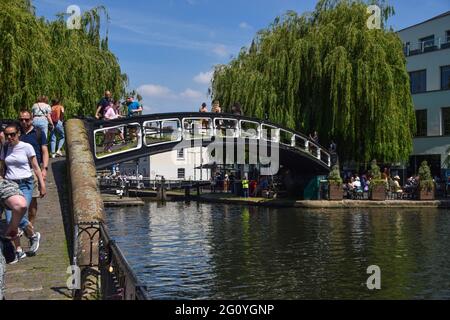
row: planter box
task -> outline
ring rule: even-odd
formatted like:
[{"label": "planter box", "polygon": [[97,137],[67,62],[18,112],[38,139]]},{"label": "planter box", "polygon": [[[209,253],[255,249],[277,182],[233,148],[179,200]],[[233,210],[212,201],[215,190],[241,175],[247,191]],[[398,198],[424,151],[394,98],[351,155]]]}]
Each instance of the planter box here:
[{"label": "planter box", "polygon": [[418,199],[421,200],[435,200],[435,190],[427,191],[429,190],[419,190],[418,193]]},{"label": "planter box", "polygon": [[343,189],[342,185],[330,184],[329,185],[329,200],[343,200]]},{"label": "planter box", "polygon": [[385,201],[386,199],[386,188],[384,184],[382,185],[378,185],[374,186],[371,193],[370,200],[379,201]]}]

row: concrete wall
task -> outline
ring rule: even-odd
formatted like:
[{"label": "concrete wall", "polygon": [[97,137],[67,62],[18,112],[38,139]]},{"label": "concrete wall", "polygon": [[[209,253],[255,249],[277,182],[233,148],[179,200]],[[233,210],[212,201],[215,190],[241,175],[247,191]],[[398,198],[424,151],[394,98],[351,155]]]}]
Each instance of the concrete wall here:
[{"label": "concrete wall", "polygon": [[420,54],[407,57],[407,68],[408,72],[418,71],[426,69],[426,85],[427,91],[441,90],[441,67],[450,65],[450,48]]},{"label": "concrete wall", "polygon": [[[450,89],[445,91],[441,91],[429,92],[418,94],[413,94],[413,100],[416,110],[420,110],[427,109],[427,136],[440,136],[443,134],[442,121],[442,108],[450,107]],[[449,55],[448,60],[450,65],[450,49],[448,52]]]},{"label": "concrete wall", "polygon": [[[75,224],[104,221],[104,211],[103,202],[97,185],[96,174],[96,170],[93,157],[90,149],[88,137],[84,124],[81,120],[74,119],[66,122],[65,126],[68,176],[68,181],[70,181],[70,203]],[[93,300],[98,298],[99,291],[98,270],[94,267],[86,267],[81,270],[81,288],[79,298],[86,300]],[[78,251],[73,253],[77,258],[77,265],[89,265],[91,252],[91,237],[88,233],[83,233],[75,239],[78,245]],[[94,265],[98,264],[98,249],[99,239],[98,235],[92,238],[93,244],[92,256]]]}]

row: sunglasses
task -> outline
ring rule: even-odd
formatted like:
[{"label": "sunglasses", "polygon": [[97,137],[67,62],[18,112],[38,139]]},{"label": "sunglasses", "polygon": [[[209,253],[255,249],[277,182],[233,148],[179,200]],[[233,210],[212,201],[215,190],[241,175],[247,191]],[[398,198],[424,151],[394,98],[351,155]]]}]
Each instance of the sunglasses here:
[{"label": "sunglasses", "polygon": [[19,121],[24,122],[22,121],[29,122],[31,121],[31,118],[20,118]]},{"label": "sunglasses", "polygon": [[5,137],[9,138],[10,137],[15,138],[17,136],[17,132],[10,133],[6,133],[5,131],[4,135],[5,133]]}]

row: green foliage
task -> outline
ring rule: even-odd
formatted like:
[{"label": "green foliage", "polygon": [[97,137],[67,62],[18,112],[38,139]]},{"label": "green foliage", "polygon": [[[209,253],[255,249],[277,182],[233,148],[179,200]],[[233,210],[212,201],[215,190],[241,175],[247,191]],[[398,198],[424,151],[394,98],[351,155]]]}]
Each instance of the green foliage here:
[{"label": "green foliage", "polygon": [[369,172],[372,178],[369,185],[369,190],[372,192],[375,187],[377,186],[384,185],[386,188],[387,186],[386,181],[383,179],[382,178],[381,172],[376,160],[372,160],[371,165]]},{"label": "green foliage", "polygon": [[423,190],[432,191],[434,188],[434,182],[432,177],[430,168],[428,165],[427,161],[423,161],[419,169],[419,179],[420,189]]},{"label": "green foliage", "polygon": [[428,165],[427,161],[423,161],[419,169],[419,175],[420,181],[428,180],[432,180],[432,177],[430,168]]},{"label": "green foliage", "polygon": [[371,175],[373,179],[380,180],[381,180],[381,173],[380,168],[377,164],[377,162],[376,160],[372,160],[371,165],[371,169],[369,170],[369,174]]},{"label": "green foliage", "polygon": [[[259,31],[249,48],[243,48],[237,57],[228,64],[216,66],[211,89],[212,98],[220,100],[226,111],[230,111],[230,106],[237,101],[241,102],[244,114],[261,118],[267,113],[271,121],[276,122],[298,131],[309,133],[317,130],[322,142],[334,137],[340,148],[340,157],[344,160],[354,160],[365,164],[375,157],[385,162],[396,162],[407,159],[412,151],[412,139],[416,124],[402,42],[396,33],[390,30],[368,30],[367,25],[367,4],[360,0],[321,0],[313,13],[301,15],[291,11],[278,18],[266,29]],[[394,10],[380,1],[370,1],[380,4],[386,19]]]},{"label": "green foliage", "polygon": [[332,167],[332,171],[330,173],[328,179],[329,183],[334,184],[341,185],[343,181],[342,180],[340,173],[339,167],[336,165]]},{"label": "green foliage", "polygon": [[29,108],[35,103],[38,96],[46,95],[52,98],[61,98],[66,108],[66,115],[70,117],[76,115],[94,115],[97,102],[107,89],[113,92],[114,98],[119,99],[124,94],[127,83],[127,76],[122,73],[117,59],[108,48],[108,37],[102,38],[100,30],[100,12],[107,12],[103,6],[84,13],[81,30],[69,30],[66,26],[66,16],[61,14],[56,21],[50,22],[36,16],[29,0],[0,0],[0,99],[1,103],[0,118],[17,118],[18,111],[23,108]]}]

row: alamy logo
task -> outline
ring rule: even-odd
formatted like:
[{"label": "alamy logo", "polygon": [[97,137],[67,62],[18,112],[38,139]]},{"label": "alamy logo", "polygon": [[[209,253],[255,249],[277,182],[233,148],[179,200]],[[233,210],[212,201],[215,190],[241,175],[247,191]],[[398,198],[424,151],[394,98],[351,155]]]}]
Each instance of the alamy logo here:
[{"label": "alamy logo", "polygon": [[367,9],[367,13],[371,15],[370,16],[367,21],[367,25],[368,29],[372,30],[373,29],[381,29],[381,10],[379,6],[375,5],[369,5]]},{"label": "alamy logo", "polygon": [[68,267],[66,273],[71,275],[68,278],[66,283],[69,290],[77,290],[81,289],[81,272],[79,267],[75,265],[73,265]]},{"label": "alamy logo", "polygon": [[81,10],[79,6],[75,5],[71,5],[67,8],[66,13],[70,15],[66,23],[68,29],[71,30],[77,30],[81,29]]},{"label": "alamy logo", "polygon": [[[261,165],[260,171],[261,175],[276,175],[280,169],[279,148],[278,140],[274,137],[270,139],[268,130],[261,130],[261,138],[257,139],[256,138],[248,140],[234,137],[232,129],[223,137],[216,136],[213,142],[211,137],[205,136],[200,139],[188,140],[184,140],[177,144],[173,150],[193,148],[200,148],[207,143],[207,155],[209,162],[218,165],[231,165],[236,164]],[[253,137],[257,137],[257,131],[247,130],[246,133]]]},{"label": "alamy logo", "polygon": [[366,283],[369,290],[381,290],[381,270],[379,266],[373,265],[369,266],[367,270],[367,274],[371,274]]}]

